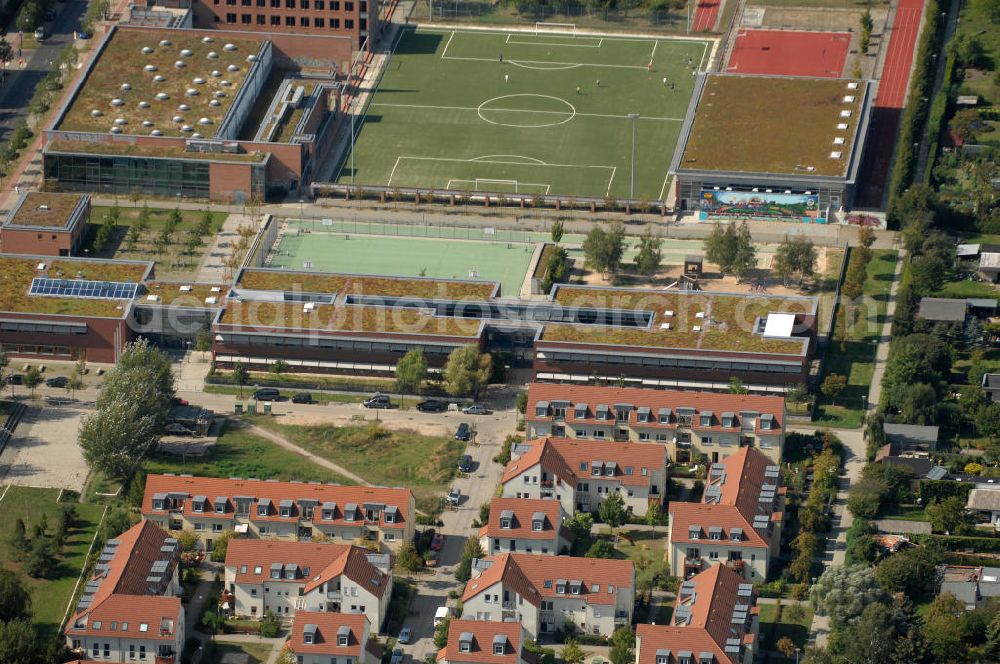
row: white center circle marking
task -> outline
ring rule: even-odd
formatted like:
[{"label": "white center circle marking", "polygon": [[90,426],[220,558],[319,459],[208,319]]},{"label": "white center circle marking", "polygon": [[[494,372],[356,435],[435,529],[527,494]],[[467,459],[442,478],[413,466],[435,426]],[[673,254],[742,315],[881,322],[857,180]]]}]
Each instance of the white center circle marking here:
[{"label": "white center circle marking", "polygon": [[[543,128],[561,125],[569,122],[576,116],[577,110],[573,105],[564,99],[555,96],[527,93],[505,95],[486,100],[477,107],[477,115],[484,121],[490,124],[514,128]],[[491,109],[487,107],[497,101],[529,97],[548,99],[564,104],[567,108],[566,112],[560,111],[532,110],[527,109],[505,108]],[[537,124],[519,124],[494,121],[485,116],[483,112],[488,113],[492,110],[509,113],[541,114],[561,116],[565,113],[565,117],[549,122]]]}]

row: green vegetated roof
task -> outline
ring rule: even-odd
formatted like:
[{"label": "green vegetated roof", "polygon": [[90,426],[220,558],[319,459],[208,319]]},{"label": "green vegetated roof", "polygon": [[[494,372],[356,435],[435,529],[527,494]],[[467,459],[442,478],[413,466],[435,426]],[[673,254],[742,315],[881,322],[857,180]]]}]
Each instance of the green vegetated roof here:
[{"label": "green vegetated roof", "polygon": [[230,162],[263,162],[269,153],[256,152],[250,153],[221,153],[184,151],[183,146],[166,143],[162,145],[139,145],[122,141],[106,142],[89,142],[56,139],[50,142],[44,147],[44,152],[122,156],[130,156]]},{"label": "green vegetated roof", "polygon": [[238,285],[243,288],[254,290],[295,291],[323,293],[338,293],[392,297],[408,297],[429,299],[464,300],[488,300],[494,289],[494,284],[487,282],[470,282],[446,280],[394,278],[372,276],[314,273],[304,273],[289,271],[248,269],[243,272]]},{"label": "green vegetated roof", "polygon": [[[151,30],[117,29],[89,71],[87,77],[59,123],[58,130],[108,134],[118,117],[128,122],[120,127],[123,134],[149,135],[155,129],[167,136],[190,137],[196,132],[209,139],[215,136],[252,64],[246,57],[256,56],[264,40],[226,35],[214,38],[207,44],[201,36],[175,30]],[[193,131],[181,132],[182,125],[189,125]],[[190,111],[179,110],[181,103],[190,106]],[[212,124],[198,124],[202,118],[208,119]],[[164,101],[156,97],[161,93],[169,96]],[[119,106],[112,105],[116,98],[124,103]],[[173,122],[175,115],[183,118],[182,122]],[[163,82],[154,81],[155,76],[163,76]],[[196,91],[197,95],[188,96],[188,90]],[[218,106],[211,106],[211,100],[218,100]],[[143,126],[144,121],[152,122],[152,126]],[[236,50],[225,49],[230,43]],[[146,108],[139,107],[141,102],[148,104]]]},{"label": "green vegetated roof", "polygon": [[[91,298],[29,295],[30,286],[33,278],[42,277],[117,282],[129,282],[140,283],[148,267],[146,263],[127,263],[111,261],[96,261],[0,256],[0,311],[9,312],[108,317],[122,317],[125,301]],[[45,269],[37,269],[43,264]]]},{"label": "green vegetated roof", "polygon": [[[229,287],[219,284],[209,284],[153,281],[145,283],[145,292],[138,296],[138,303],[145,305],[169,305],[183,307],[206,308],[221,306]],[[157,300],[149,300],[150,295],[156,296]],[[210,298],[215,298],[216,302],[206,302]],[[212,290],[217,287],[217,291]]]},{"label": "green vegetated roof", "polygon": [[6,222],[8,226],[43,227],[55,229],[61,229],[66,226],[73,211],[84,196],[77,194],[66,194],[39,192],[29,192],[12,217]]},{"label": "green vegetated roof", "polygon": [[781,339],[765,338],[753,332],[755,320],[769,313],[814,313],[814,298],[798,298],[713,294],[706,292],[671,292],[628,289],[603,289],[560,287],[554,299],[563,306],[649,311],[654,315],[650,328],[636,328],[565,324],[546,324],[541,340],[574,342],[587,344],[732,351],[784,354],[799,354],[803,347],[804,339]]},{"label": "green vegetated roof", "polygon": [[355,332],[414,335],[436,335],[477,338],[482,322],[476,319],[463,319],[430,316],[411,308],[387,308],[367,306],[338,306],[327,304],[317,304],[309,310],[301,303],[283,303],[255,301],[238,301],[228,300],[219,324],[261,328],[305,329],[335,332]]},{"label": "green vegetated roof", "polygon": [[[842,176],[846,174],[862,114],[867,83],[840,79],[784,78],[719,74],[709,76],[699,101],[694,121],[680,163],[680,169],[758,173],[790,174],[798,176]],[[832,152],[841,152],[840,158],[831,158]],[[842,124],[848,125],[844,130],[837,127]]]}]

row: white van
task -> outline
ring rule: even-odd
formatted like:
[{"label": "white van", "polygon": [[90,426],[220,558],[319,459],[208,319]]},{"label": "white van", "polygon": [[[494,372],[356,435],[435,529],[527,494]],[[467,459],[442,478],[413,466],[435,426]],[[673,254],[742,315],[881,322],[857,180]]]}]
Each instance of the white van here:
[{"label": "white van", "polygon": [[446,618],[450,617],[451,613],[449,607],[445,606],[441,606],[436,610],[433,624],[435,628],[440,625]]}]

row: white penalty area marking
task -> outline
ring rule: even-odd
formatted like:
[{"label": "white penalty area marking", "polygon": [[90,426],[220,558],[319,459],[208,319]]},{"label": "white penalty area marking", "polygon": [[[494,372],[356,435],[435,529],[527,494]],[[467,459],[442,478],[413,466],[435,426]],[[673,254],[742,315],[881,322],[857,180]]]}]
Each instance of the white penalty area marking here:
[{"label": "white penalty area marking", "polygon": [[447,51],[450,46],[453,39],[455,35],[455,31],[451,31],[449,38],[443,51],[441,57],[443,59],[447,59],[446,56]]},{"label": "white penalty area marking", "polygon": [[526,41],[512,41],[511,37],[517,33],[508,33],[505,42],[506,44],[517,45],[540,46],[565,47],[590,48],[601,48],[603,44],[604,38],[600,37],[585,37],[579,38],[573,37],[573,39],[597,40],[597,44],[581,44],[550,42]]},{"label": "white penalty area marking", "polygon": [[544,161],[534,158],[521,155],[511,154],[495,154],[493,155],[486,155],[469,159],[469,161],[474,162],[481,161],[488,162],[498,157],[506,157],[524,160],[523,163],[528,164],[547,165]]},{"label": "white penalty area marking", "polygon": [[[520,161],[512,161],[500,159],[488,159],[485,157],[465,158],[426,157],[401,155],[397,157],[396,161],[391,171],[386,186],[392,186],[392,181],[399,165],[402,160],[429,161],[475,164],[499,164],[517,166],[539,166],[559,168],[602,169],[610,171],[607,189],[609,193],[617,166],[568,164],[542,162],[537,164],[531,164]],[[517,155],[495,155],[502,157],[513,157],[519,159],[524,159]]]},{"label": "white penalty area marking", "polygon": [[[372,102],[371,107],[393,107],[419,109],[444,110],[452,110],[478,112],[480,107],[441,106],[437,105],[424,105],[381,103]],[[567,111],[536,110],[509,108],[489,108],[488,111],[566,115]],[[576,112],[575,117],[592,117],[618,119],[629,119],[628,115],[588,113]],[[684,118],[663,117],[641,115],[639,121],[652,121],[683,122]]]},{"label": "white penalty area marking", "polygon": [[[545,183],[535,183],[523,182],[516,180],[505,180],[476,178],[478,179],[450,179],[447,184],[446,189],[459,188],[451,186],[454,184],[463,185],[472,185],[477,193],[480,191],[480,185],[499,184],[514,185],[514,194],[531,193],[540,193],[544,195],[548,195],[552,185]],[[534,191],[530,192],[521,190],[528,187],[537,188],[541,191]]]},{"label": "white penalty area marking", "polygon": [[[586,66],[619,69],[634,69],[639,70],[646,69],[646,64],[638,65],[625,65],[602,63],[565,63],[546,61],[522,60],[506,60],[503,62],[530,69],[557,70],[574,68]],[[498,62],[495,58],[460,56],[446,56],[443,51],[440,59],[449,60],[487,62]]]},{"label": "white penalty area marking", "polygon": [[0,502],[2,502],[3,498],[4,498],[11,487],[13,485],[7,485],[4,489],[4,490],[2,494],[0,494]]}]

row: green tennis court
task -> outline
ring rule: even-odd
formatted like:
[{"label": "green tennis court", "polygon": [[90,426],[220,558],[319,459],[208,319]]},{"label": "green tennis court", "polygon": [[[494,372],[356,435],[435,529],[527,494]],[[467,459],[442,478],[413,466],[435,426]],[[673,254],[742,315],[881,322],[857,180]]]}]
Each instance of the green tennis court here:
[{"label": "green tennis court", "polygon": [[293,231],[281,236],[269,266],[287,269],[409,277],[422,276],[436,278],[470,279],[501,282],[502,294],[516,296],[519,292],[534,250],[535,244],[406,237],[391,237],[342,233]]}]

